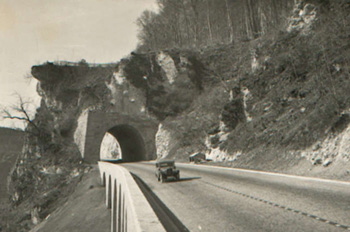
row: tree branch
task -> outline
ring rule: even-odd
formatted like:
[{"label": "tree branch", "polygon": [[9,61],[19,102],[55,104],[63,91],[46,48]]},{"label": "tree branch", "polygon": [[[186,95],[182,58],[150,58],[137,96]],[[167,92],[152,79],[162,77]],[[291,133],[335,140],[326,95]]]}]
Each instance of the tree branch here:
[{"label": "tree branch", "polygon": [[6,119],[11,119],[24,121],[33,126],[40,135],[40,129],[33,120],[30,116],[27,109],[26,110],[26,105],[30,103],[28,102],[23,101],[23,98],[18,94],[17,93],[18,99],[18,106],[15,105],[10,108],[15,112],[11,114],[10,110],[9,110],[5,108],[2,110],[3,115],[4,114],[3,118]]}]

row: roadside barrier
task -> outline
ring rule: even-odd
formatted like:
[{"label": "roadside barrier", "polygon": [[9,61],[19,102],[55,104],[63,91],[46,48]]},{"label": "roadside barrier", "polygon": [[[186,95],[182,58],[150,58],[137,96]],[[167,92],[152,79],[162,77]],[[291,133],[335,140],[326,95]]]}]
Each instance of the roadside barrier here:
[{"label": "roadside barrier", "polygon": [[165,231],[165,230],[158,218],[145,197],[139,188],[137,184],[129,172],[123,167],[119,165],[101,161],[98,164],[102,181],[102,185],[106,187],[106,205],[108,209],[111,209],[111,232],[122,232],[127,231],[134,232],[149,231],[156,232]]}]

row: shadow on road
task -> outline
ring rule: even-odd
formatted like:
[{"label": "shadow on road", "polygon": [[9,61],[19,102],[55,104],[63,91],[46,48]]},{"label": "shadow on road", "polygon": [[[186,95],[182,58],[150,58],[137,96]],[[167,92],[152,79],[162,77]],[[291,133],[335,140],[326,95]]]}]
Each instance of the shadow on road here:
[{"label": "shadow on road", "polygon": [[99,160],[101,161],[117,164],[122,163],[126,163],[121,159],[103,159]]}]

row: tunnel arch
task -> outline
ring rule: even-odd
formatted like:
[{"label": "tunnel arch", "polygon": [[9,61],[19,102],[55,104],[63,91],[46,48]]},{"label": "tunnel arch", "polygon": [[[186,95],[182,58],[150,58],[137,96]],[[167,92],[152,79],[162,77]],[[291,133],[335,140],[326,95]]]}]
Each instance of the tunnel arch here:
[{"label": "tunnel arch", "polygon": [[117,125],[109,129],[107,132],[114,136],[120,145],[122,161],[131,162],[137,161],[141,161],[146,159],[146,152],[145,143],[140,133],[137,129],[130,125],[124,124],[120,125]]},{"label": "tunnel arch", "polygon": [[77,133],[76,143],[85,162],[90,163],[95,163],[99,161],[101,156],[100,157],[101,144],[106,133],[110,134],[117,139],[122,151],[123,161],[131,162],[145,160],[151,160],[157,158],[155,140],[158,129],[159,122],[155,119],[147,115],[131,115],[126,113],[112,112],[105,112],[97,110],[98,111],[89,111],[79,119],[81,122],[78,129],[81,133]]}]

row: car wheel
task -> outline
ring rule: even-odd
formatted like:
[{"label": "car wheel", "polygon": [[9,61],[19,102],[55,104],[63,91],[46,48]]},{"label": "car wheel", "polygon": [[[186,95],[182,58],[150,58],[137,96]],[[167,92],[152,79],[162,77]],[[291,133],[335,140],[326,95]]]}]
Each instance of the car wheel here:
[{"label": "car wheel", "polygon": [[160,178],[161,183],[164,183],[165,181],[165,179],[163,175],[161,175]]}]

